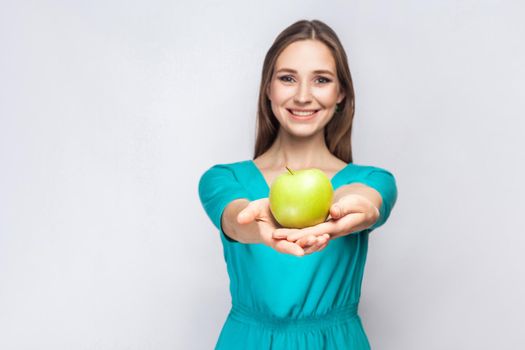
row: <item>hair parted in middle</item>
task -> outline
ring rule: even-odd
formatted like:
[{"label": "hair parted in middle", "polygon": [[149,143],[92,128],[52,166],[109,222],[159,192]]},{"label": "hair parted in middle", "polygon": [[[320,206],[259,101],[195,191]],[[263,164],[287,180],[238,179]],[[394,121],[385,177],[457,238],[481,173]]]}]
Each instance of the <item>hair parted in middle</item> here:
[{"label": "hair parted in middle", "polygon": [[352,79],[345,51],[335,32],[326,24],[318,20],[301,20],[294,23],[285,29],[279,34],[266,54],[263,65],[258,101],[256,139],[254,153],[254,159],[269,149],[276,139],[280,125],[271,108],[271,103],[266,93],[274,73],[275,64],[280,54],[286,47],[294,42],[302,40],[318,40],[327,46],[334,58],[341,91],[345,93],[345,97],[338,106],[334,115],[324,130],[325,141],[330,152],[340,159],[348,163],[352,163],[351,131],[355,109],[355,98]]}]

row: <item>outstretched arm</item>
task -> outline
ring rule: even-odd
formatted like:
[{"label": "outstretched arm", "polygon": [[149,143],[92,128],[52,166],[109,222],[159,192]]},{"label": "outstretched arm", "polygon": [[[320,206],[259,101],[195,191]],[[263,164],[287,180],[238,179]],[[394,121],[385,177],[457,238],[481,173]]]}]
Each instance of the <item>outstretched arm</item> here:
[{"label": "outstretched arm", "polygon": [[289,241],[302,245],[306,242],[311,241],[313,237],[328,234],[333,239],[366,229],[373,225],[379,218],[380,214],[379,209],[382,202],[382,197],[375,189],[360,183],[355,183],[340,187],[335,191],[333,203],[330,209],[330,214],[327,221],[317,225],[301,229],[277,229],[274,233],[274,238],[285,238]]},{"label": "outstretched arm", "polygon": [[375,229],[385,223],[397,199],[397,188],[396,181],[392,173],[387,170],[375,167],[369,167],[370,171],[353,179],[352,183],[347,184],[337,189],[334,198],[327,221],[320,224],[302,229],[279,229],[274,232],[274,237],[284,239],[301,244],[323,234],[329,234],[331,239],[343,236],[366,229]]},{"label": "outstretched arm", "polygon": [[344,197],[350,195],[359,195],[363,196],[367,199],[373,204],[375,208],[380,209],[382,202],[382,198],[378,191],[371,187],[360,183],[352,183],[354,184],[345,185],[340,187],[335,191],[333,200],[334,204],[331,209],[330,213],[331,217],[337,217],[332,214],[337,214],[334,205],[337,209],[337,202],[341,200]]},{"label": "outstretched arm", "polygon": [[274,239],[272,235],[278,224],[273,217],[270,211],[268,198],[264,198],[249,202],[244,199],[233,201],[226,208],[222,220],[225,230],[236,240],[243,243],[263,243],[282,253],[303,256],[305,253],[301,246],[293,242],[286,240],[282,240]]}]

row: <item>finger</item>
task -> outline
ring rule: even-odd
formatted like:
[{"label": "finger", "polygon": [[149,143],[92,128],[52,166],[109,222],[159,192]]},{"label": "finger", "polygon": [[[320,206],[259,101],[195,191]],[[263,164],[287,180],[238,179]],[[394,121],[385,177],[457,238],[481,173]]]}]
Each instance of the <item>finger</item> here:
[{"label": "finger", "polygon": [[314,253],[316,251],[314,246],[310,246],[312,247],[308,247],[304,249],[305,255],[308,255]]},{"label": "finger", "polygon": [[[328,243],[330,236],[329,234],[325,234],[317,237],[313,236],[311,236],[315,239],[312,241],[314,242],[309,245],[303,246],[304,251],[305,249],[305,254],[310,254],[325,248]],[[300,243],[301,240],[296,241]]]},{"label": "finger", "polygon": [[334,204],[330,209],[330,216],[335,219],[340,218],[342,213],[342,209],[340,204]]},{"label": "finger", "polygon": [[324,235],[319,238],[318,239],[316,243],[317,247],[320,247],[327,244],[330,240],[330,239],[329,235]]},{"label": "finger", "polygon": [[287,237],[288,241],[295,241],[305,236],[312,235],[319,236],[330,232],[333,228],[333,222],[323,222],[323,223],[313,226],[301,229],[302,230],[297,230],[297,232],[292,233]]},{"label": "finger", "polygon": [[319,252],[326,248],[330,240],[330,239],[325,237],[329,235],[325,235],[324,237],[323,235],[323,241],[319,244],[316,245],[316,251]]},{"label": "finger", "polygon": [[301,247],[294,243],[290,242],[286,240],[280,240],[275,243],[275,244],[274,248],[278,251],[283,253],[290,254],[298,256],[302,256],[304,255],[304,251]]},{"label": "finger", "polygon": [[314,244],[316,247],[317,248],[318,248],[324,244],[325,244],[328,239],[323,235],[323,236],[317,238]]},{"label": "finger", "polygon": [[237,222],[240,224],[247,224],[252,222],[256,219],[259,214],[260,216],[260,208],[256,202],[252,200],[244,209],[240,211],[237,217]]},{"label": "finger", "polygon": [[351,196],[346,196],[342,198],[330,208],[330,215],[336,220],[350,213],[351,212],[355,212],[356,208],[356,201],[355,197]]},{"label": "finger", "polygon": [[[311,235],[307,237],[306,238],[306,243],[304,243],[308,246],[315,246],[321,243],[325,243],[323,242],[327,239],[323,236],[325,235],[319,236]],[[301,239],[297,241],[298,242],[304,239],[304,238]]]},{"label": "finger", "polygon": [[319,252],[326,248],[329,242],[328,239],[326,242],[318,247],[317,250]]},{"label": "finger", "polygon": [[334,222],[334,226],[333,231],[329,232],[331,240],[332,239],[350,234],[356,232],[360,231],[369,227],[370,223],[367,219],[366,213],[352,213],[345,216]]},{"label": "finger", "polygon": [[287,237],[291,234],[296,233],[294,232],[300,231],[297,229],[281,228],[277,228],[273,233],[273,235],[272,235],[274,239],[287,239]]},{"label": "finger", "polygon": [[330,210],[330,216],[334,219],[336,220],[341,218],[351,213],[361,212],[363,210],[360,206],[356,206],[355,202],[356,201],[351,199],[353,198],[349,198],[345,200],[342,200],[332,206]]},{"label": "finger", "polygon": [[309,236],[305,236],[297,240],[295,243],[304,248],[313,245],[317,240],[317,236],[313,235],[307,235]]},{"label": "finger", "polygon": [[367,221],[366,214],[362,213],[354,213],[347,215],[339,220],[338,232],[343,234],[347,234],[359,231],[368,227],[368,223]]},{"label": "finger", "polygon": [[268,198],[261,198],[261,199],[254,201],[258,203],[261,211],[262,212],[260,213],[265,215],[273,218],[273,216],[270,209],[269,200]]},{"label": "finger", "polygon": [[334,219],[338,219],[348,214],[353,213],[365,212],[370,204],[370,202],[364,197],[360,195],[348,195],[343,197],[336,203],[331,206],[330,210],[330,214]]},{"label": "finger", "polygon": [[318,251],[323,248],[326,244],[326,239],[322,237],[318,237],[320,238],[316,238],[314,243],[310,246],[305,249],[305,254],[311,254]]}]

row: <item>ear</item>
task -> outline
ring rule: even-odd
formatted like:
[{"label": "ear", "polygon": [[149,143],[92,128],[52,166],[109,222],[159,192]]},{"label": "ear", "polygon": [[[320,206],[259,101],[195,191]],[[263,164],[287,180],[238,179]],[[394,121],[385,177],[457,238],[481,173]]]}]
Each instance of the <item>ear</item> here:
[{"label": "ear", "polygon": [[266,90],[266,95],[269,101],[270,99],[270,84],[268,84]]},{"label": "ear", "polygon": [[341,90],[338,97],[337,102],[338,104],[341,103],[342,100],[346,97],[346,93],[345,92]]}]

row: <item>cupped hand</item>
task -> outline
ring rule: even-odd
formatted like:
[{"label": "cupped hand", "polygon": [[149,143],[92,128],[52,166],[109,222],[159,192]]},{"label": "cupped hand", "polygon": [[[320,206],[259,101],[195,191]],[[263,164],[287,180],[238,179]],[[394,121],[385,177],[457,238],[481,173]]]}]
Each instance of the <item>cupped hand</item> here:
[{"label": "cupped hand", "polygon": [[270,210],[269,201],[268,197],[252,201],[238,214],[237,218],[238,224],[248,224],[255,221],[258,225],[261,238],[263,243],[282,253],[300,256],[305,255],[305,250],[298,244],[285,239],[274,237],[274,232],[281,227],[274,218]]},{"label": "cupped hand", "polygon": [[369,227],[375,223],[379,217],[379,210],[366,197],[355,194],[351,194],[341,198],[339,201],[331,206],[329,215],[326,221],[320,224],[300,229],[279,228],[274,231],[273,238],[278,239],[284,239],[297,244],[302,247],[306,246],[320,237],[330,236],[327,241],[352,233],[360,231]]}]

